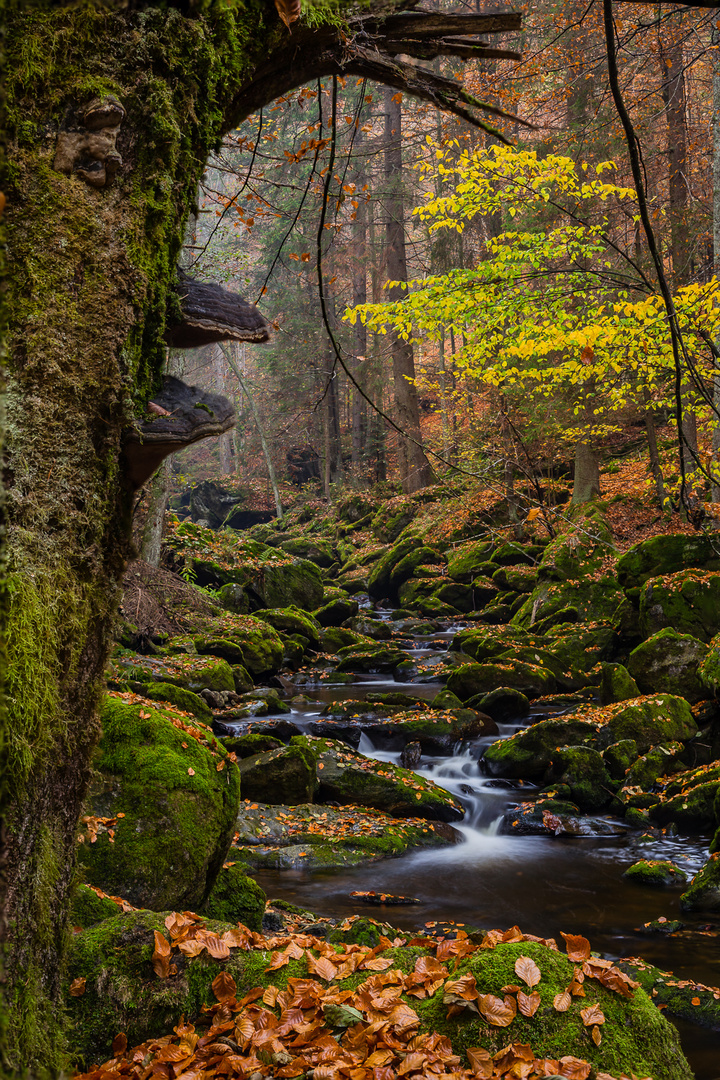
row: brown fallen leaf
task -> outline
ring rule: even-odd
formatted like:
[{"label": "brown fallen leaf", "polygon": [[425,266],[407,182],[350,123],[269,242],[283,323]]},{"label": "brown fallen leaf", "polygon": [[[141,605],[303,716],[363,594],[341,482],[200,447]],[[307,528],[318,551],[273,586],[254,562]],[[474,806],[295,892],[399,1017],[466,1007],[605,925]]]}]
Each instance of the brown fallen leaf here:
[{"label": "brown fallen leaf", "polygon": [[70,985],[69,992],[71,996],[77,997],[81,996],[85,993],[86,985],[86,977],[78,977]]},{"label": "brown fallen leaf", "polygon": [[531,988],[538,984],[541,979],[541,973],[539,967],[531,958],[524,956],[519,956],[515,962],[514,968],[516,975],[526,983]]},{"label": "brown fallen leaf", "polygon": [[287,28],[290,29],[291,24],[300,18],[301,10],[301,4],[300,0],[275,0],[275,5],[281,19]]}]

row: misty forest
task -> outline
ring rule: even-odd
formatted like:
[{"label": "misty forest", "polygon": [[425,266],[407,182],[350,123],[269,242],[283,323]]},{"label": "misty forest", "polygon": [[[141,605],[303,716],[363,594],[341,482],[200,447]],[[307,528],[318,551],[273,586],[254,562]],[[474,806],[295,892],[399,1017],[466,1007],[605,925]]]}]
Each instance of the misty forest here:
[{"label": "misty forest", "polygon": [[100,1080],[720,1080],[720,5],[605,0],[3,0],[0,230],[3,483],[0,514],[0,1078]]}]

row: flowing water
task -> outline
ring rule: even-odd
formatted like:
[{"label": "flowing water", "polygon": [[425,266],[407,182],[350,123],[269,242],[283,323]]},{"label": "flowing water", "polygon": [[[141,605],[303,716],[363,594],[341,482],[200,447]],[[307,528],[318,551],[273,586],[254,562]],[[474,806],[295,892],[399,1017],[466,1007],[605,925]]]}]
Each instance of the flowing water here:
[{"label": "flowing water", "polygon": [[[284,870],[258,872],[255,876],[268,895],[297,903],[322,916],[341,917],[352,914],[371,914],[405,930],[436,922],[504,929],[517,923],[524,932],[559,939],[560,930],[588,936],[593,948],[610,958],[637,955],[681,977],[720,986],[720,949],[717,937],[694,932],[668,936],[641,933],[642,924],[662,916],[683,921],[687,931],[714,930],[708,919],[679,912],[679,890],[650,889],[629,883],[622,876],[624,870],[639,858],[671,859],[691,876],[706,860],[710,837],[664,837],[652,843],[641,843],[635,831],[606,836],[537,836],[507,835],[498,830],[507,807],[533,797],[532,784],[510,784],[485,777],[478,762],[486,745],[498,736],[461,745],[451,757],[424,757],[417,771],[452,792],[466,808],[465,819],[456,826],[463,839],[457,845],[348,869],[325,871]],[[353,684],[301,686],[302,692],[316,700],[284,716],[302,729],[319,717],[321,709],[331,701],[362,698],[370,691],[406,691],[429,700],[442,688],[438,682],[398,683],[389,678],[359,677]],[[678,1022],[684,1048],[698,1080],[720,1080],[720,1033]],[[418,898],[420,906],[369,909],[348,894],[367,889]],[[421,639],[414,642],[411,655],[430,663],[446,644],[435,635],[431,644]],[[358,750],[370,758],[399,763],[399,753],[378,749],[364,733]],[[511,734],[519,725],[501,725],[500,738]]]}]

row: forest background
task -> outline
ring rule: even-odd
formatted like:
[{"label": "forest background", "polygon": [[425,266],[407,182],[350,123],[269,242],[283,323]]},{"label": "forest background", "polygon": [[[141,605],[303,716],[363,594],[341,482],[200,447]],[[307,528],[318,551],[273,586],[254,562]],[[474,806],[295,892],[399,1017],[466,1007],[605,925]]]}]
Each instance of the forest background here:
[{"label": "forest background", "polygon": [[[618,84],[635,133],[649,221],[657,248],[655,262],[639,212],[625,133],[610,86],[601,6],[541,3],[523,11],[523,30],[496,35],[482,60],[462,56],[432,60],[434,68],[501,112],[485,132],[400,93],[351,77],[321,80],[288,94],[235,130],[209,164],[185,247],[185,266],[193,276],[225,283],[258,304],[275,328],[271,343],[261,346],[219,345],[170,357],[171,371],[235,397],[241,419],[233,433],[172,460],[156,483],[156,499],[208,477],[229,477],[249,507],[273,509],[268,462],[279,479],[300,479],[297,461],[328,498],[339,485],[396,481],[406,492],[422,488],[435,476],[470,474],[503,487],[520,514],[536,501],[539,475],[551,481],[575,474],[575,500],[591,497],[599,488],[599,465],[631,446],[642,447],[642,479],[665,510],[682,505],[697,518],[712,513],[720,488],[710,480],[717,447],[715,274],[720,248],[720,41],[715,10],[653,4],[623,4],[616,12]],[[658,260],[677,309],[678,353],[675,357],[657,269]],[[500,10],[479,0],[470,9],[485,13]]]}]

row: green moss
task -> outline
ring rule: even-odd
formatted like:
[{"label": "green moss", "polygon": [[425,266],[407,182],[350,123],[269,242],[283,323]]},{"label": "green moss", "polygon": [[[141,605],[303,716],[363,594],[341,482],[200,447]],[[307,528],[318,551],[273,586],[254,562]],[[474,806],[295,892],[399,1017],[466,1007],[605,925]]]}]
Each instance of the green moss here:
[{"label": "green moss", "polygon": [[188,907],[203,901],[220,869],[231,841],[240,797],[239,773],[211,732],[182,724],[175,716],[149,704],[130,705],[110,697],[103,710],[103,732],[97,762],[99,773],[89,794],[92,813],[99,817],[115,817],[114,836],[102,828],[93,843],[89,825],[79,852],[89,881],[111,892],[117,892],[137,906],[161,909],[173,906]]},{"label": "green moss", "polygon": [[683,885],[687,879],[686,874],[671,862],[667,860],[639,860],[627,869],[624,873],[625,878],[638,884],[653,887],[665,887],[671,885]]},{"label": "green moss", "polygon": [[244,867],[236,864],[224,866],[220,871],[207,899],[202,908],[202,913],[212,919],[233,924],[240,923],[255,931],[260,931],[266,902],[266,895],[259,885],[244,872]]},{"label": "green moss", "polygon": [[209,724],[212,720],[212,712],[203,699],[198,694],[170,683],[160,682],[147,684],[143,691],[143,695],[150,700],[172,703],[182,710]]},{"label": "green moss", "polygon": [[99,896],[92,887],[80,883],[73,893],[70,912],[71,924],[75,927],[87,928],[120,913],[121,907],[108,896]]}]

